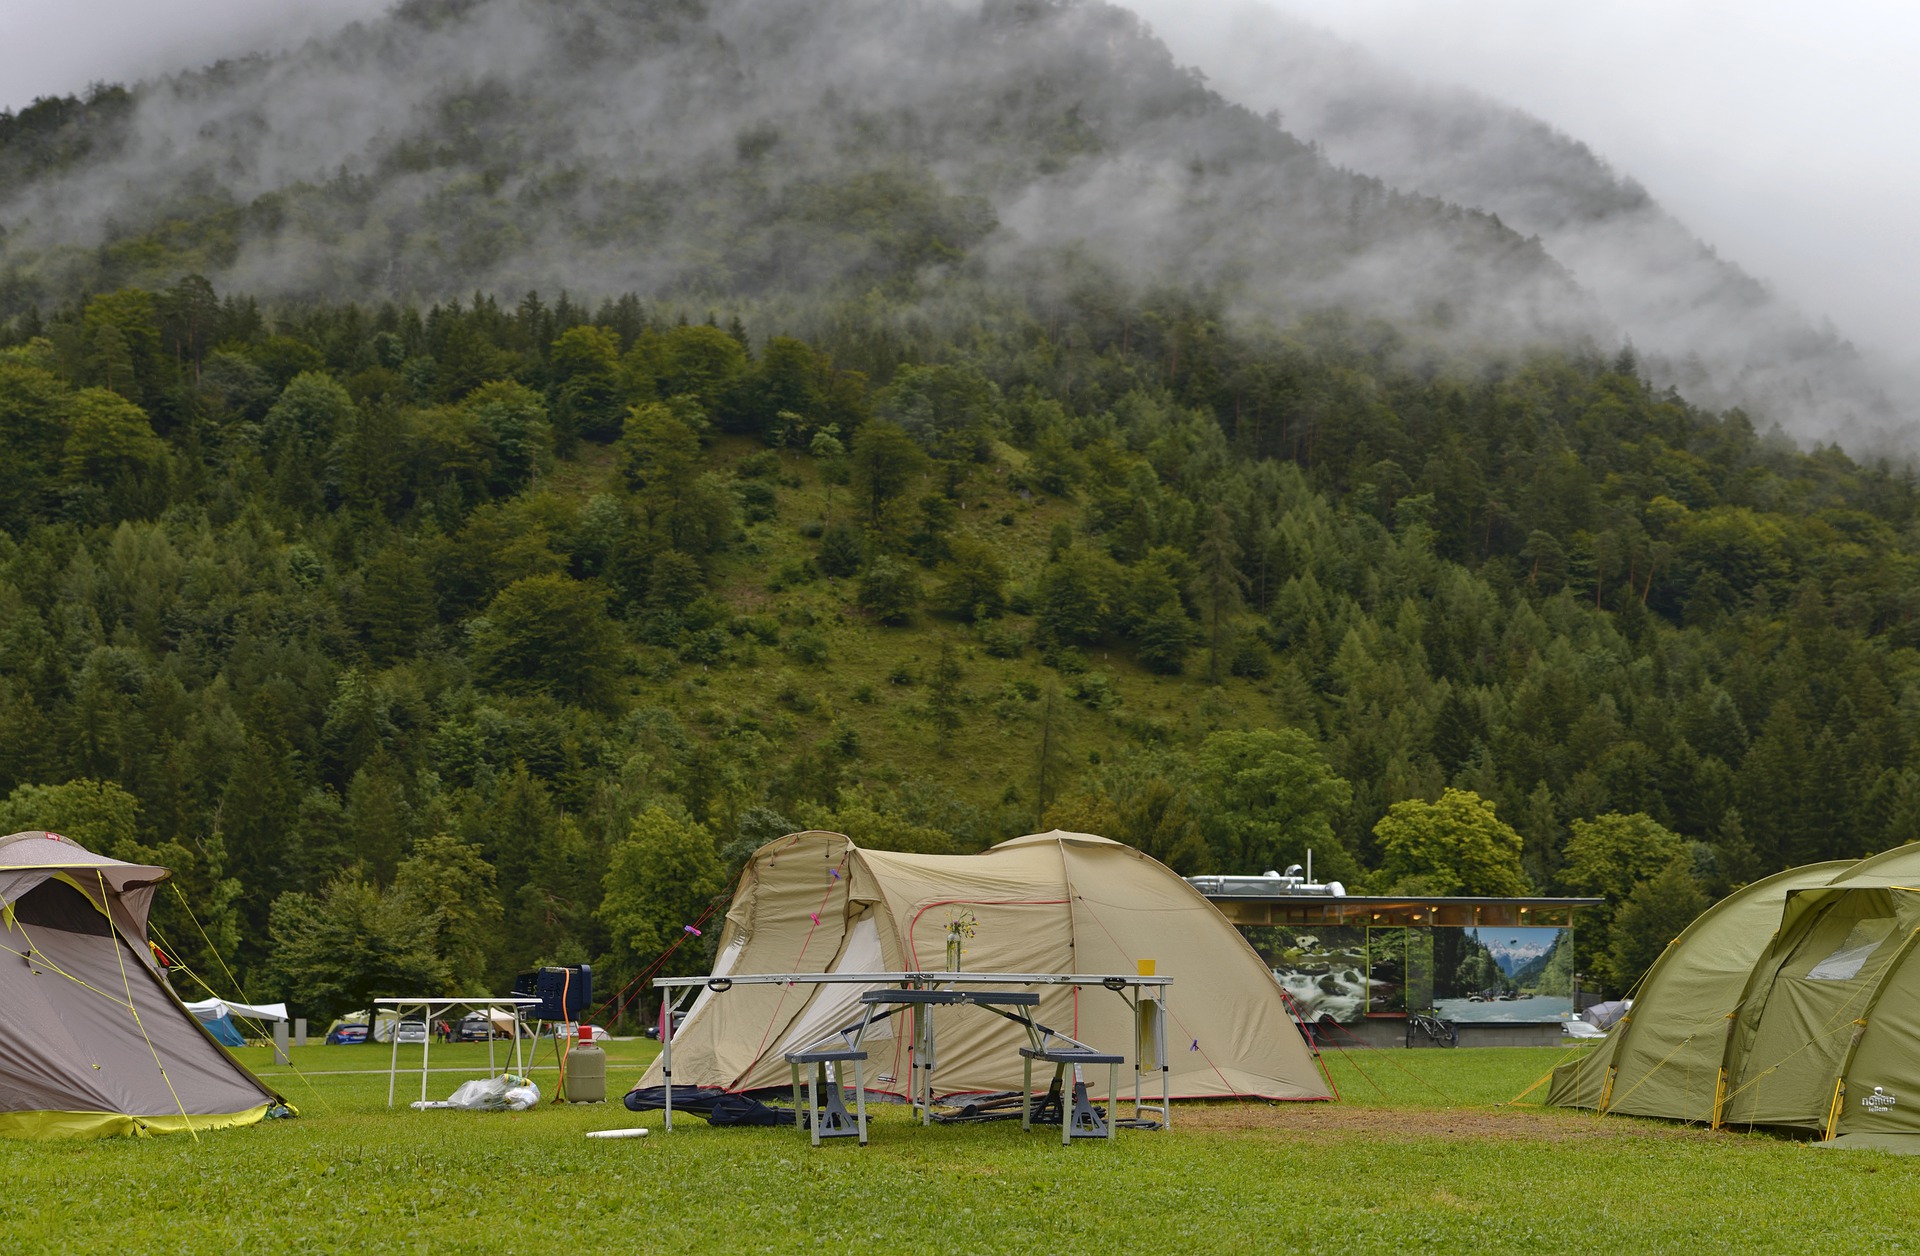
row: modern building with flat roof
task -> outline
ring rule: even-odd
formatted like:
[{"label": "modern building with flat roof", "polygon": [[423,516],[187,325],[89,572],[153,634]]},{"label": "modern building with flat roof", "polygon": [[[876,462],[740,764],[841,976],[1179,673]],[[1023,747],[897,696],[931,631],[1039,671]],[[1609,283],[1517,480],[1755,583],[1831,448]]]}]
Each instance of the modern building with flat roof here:
[{"label": "modern building with flat roof", "polygon": [[1259,876],[1200,876],[1186,879],[1233,923],[1267,962],[1317,1041],[1327,1045],[1557,1045],[1569,1017],[1586,1002],[1574,964],[1573,932],[1577,910],[1602,904],[1599,898],[1349,895],[1339,883],[1314,884],[1295,868]]}]

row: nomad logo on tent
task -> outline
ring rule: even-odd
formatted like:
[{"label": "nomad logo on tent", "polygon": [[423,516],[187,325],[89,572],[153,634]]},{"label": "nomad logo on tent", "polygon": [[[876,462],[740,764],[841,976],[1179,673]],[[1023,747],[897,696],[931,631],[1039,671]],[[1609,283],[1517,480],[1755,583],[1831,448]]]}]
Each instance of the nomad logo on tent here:
[{"label": "nomad logo on tent", "polygon": [[1895,1107],[1897,1103],[1897,1096],[1884,1090],[1882,1086],[1875,1086],[1871,1094],[1861,1100],[1862,1106],[1875,1113],[1884,1113]]}]

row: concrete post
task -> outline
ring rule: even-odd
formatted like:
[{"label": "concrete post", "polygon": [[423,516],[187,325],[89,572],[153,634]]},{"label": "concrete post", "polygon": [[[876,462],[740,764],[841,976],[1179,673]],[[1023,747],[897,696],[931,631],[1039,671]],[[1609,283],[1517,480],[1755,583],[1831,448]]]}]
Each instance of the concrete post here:
[{"label": "concrete post", "polygon": [[282,1020],[274,1022],[273,1026],[274,1038],[274,1064],[279,1065],[286,1065],[290,1063],[290,1057],[288,1049],[289,1029],[286,1021]]},{"label": "concrete post", "polygon": [[294,1023],[294,1034],[295,1044],[304,1048],[308,1045],[308,1022],[306,1018],[295,1018]]}]

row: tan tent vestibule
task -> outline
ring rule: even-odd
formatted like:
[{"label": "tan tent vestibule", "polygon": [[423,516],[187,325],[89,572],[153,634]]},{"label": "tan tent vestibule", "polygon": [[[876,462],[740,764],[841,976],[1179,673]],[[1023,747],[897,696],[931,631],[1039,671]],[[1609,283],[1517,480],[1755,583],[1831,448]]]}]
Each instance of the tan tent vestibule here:
[{"label": "tan tent vestibule", "polygon": [[[972,856],[914,854],[862,849],[842,834],[810,831],[778,839],[757,851],[743,872],[719,940],[714,974],[933,972],[946,969],[948,940],[956,922],[964,925],[962,967],[981,973],[1134,974],[1143,959],[1171,981],[1167,996],[1167,1060],[1174,1097],[1324,1100],[1333,1097],[1268,967],[1216,909],[1171,870],[1137,850],[1097,836],[1057,831],[1014,839]],[[704,990],[673,1039],[674,1083],[740,1092],[788,1086],[786,1054],[860,1019],[862,984],[793,984]],[[933,1084],[939,1094],[1011,1092],[1022,1085],[1023,1030],[1009,1021],[960,1007],[935,1010],[939,1058]],[[1103,989],[1045,988],[1035,1019],[1102,1049],[1131,1052],[1136,1022],[1126,1002]],[[869,1089],[904,1095],[908,1068],[905,1034],[882,1021],[867,1037]],[[663,1083],[658,1060],[635,1089]]]},{"label": "tan tent vestibule", "polygon": [[0,837],[0,1038],[0,1135],[47,1138],[195,1131],[258,1122],[280,1098],[224,1050],[177,998],[158,970],[146,934],[154,889],[171,874],[162,867],[132,864],[101,856],[58,834],[34,830]]}]

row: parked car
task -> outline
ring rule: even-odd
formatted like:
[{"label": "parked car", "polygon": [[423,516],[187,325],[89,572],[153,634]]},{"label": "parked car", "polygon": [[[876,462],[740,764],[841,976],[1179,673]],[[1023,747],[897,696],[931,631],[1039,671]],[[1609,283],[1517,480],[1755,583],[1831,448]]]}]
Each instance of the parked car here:
[{"label": "parked car", "polygon": [[425,1043],[428,1038],[428,1029],[426,1023],[420,1020],[407,1020],[399,1023],[394,1036],[395,1041],[402,1044],[414,1044]]},{"label": "parked car", "polygon": [[[687,1012],[683,1010],[673,1014],[673,1034],[678,1035]],[[643,1037],[656,1040],[659,1036],[657,1020],[656,1023],[648,1025],[643,1032]]]},{"label": "parked car", "polygon": [[493,1025],[489,1017],[482,1013],[472,1013],[454,1024],[448,1040],[455,1042],[483,1042],[488,1040],[490,1033],[493,1038],[506,1038],[511,1036],[510,1032]]},{"label": "parked car", "polygon": [[326,1045],[341,1045],[365,1043],[369,1026],[359,1023],[341,1023],[330,1029],[324,1040]]}]

